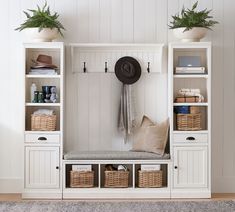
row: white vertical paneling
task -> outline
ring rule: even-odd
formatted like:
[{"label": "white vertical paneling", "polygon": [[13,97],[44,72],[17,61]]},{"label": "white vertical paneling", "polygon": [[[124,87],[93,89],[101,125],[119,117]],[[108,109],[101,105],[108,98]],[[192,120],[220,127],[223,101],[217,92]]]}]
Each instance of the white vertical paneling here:
[{"label": "white vertical paneling", "polygon": [[122,36],[123,28],[123,1],[125,0],[110,0],[111,2],[111,9],[110,7],[111,15],[111,41],[115,43],[116,42],[123,42]]},{"label": "white vertical paneling", "polygon": [[[82,0],[78,0],[80,1],[74,0],[70,0],[68,5],[68,1],[64,0],[59,0],[61,1],[55,1],[55,9],[60,15],[60,20],[63,24],[66,30],[63,32],[65,41],[74,42],[79,41],[80,37],[81,37],[80,32],[82,35],[81,31],[77,31],[84,25],[82,24],[85,24],[83,20],[80,20],[81,16],[82,17],[77,11],[77,7],[78,3],[82,3],[84,1]],[[34,2],[30,0],[28,0],[31,2]],[[76,35],[79,33],[79,36]]]},{"label": "white vertical paneling", "polygon": [[100,31],[100,42],[111,42],[111,9],[110,11],[111,5],[111,1],[109,0],[100,0]]},{"label": "white vertical paneling", "polygon": [[[179,0],[168,0],[168,9],[167,7],[168,13],[168,23],[169,25],[171,20],[172,22],[172,18],[171,16],[176,14],[180,11],[178,11],[179,7],[178,9],[179,4]],[[168,29],[168,42],[174,41],[176,40],[171,29]]]},{"label": "white vertical paneling", "polygon": [[223,138],[224,134],[223,125],[223,115],[224,117],[223,110],[223,80],[224,76],[223,69],[223,61],[224,57],[223,40],[224,35],[223,32],[223,1],[213,1],[213,16],[220,24],[216,25],[213,30],[212,37],[213,46],[212,51],[213,58],[212,62],[212,146],[211,144],[212,150],[212,159],[213,157],[212,164],[212,192],[219,191],[220,184],[217,180],[218,178],[222,179],[222,175],[223,159],[222,161],[223,153],[222,155],[223,147]]},{"label": "white vertical paneling", "polygon": [[163,8],[167,8],[168,4],[168,1],[164,0],[156,0],[156,4],[155,21],[156,35],[155,33],[157,43],[167,43],[167,39],[168,23],[168,16],[167,12],[169,12],[165,9],[165,11]]},{"label": "white vertical paneling", "polygon": [[[90,27],[89,25],[90,21],[89,20],[89,1],[87,0],[78,0],[80,1],[75,0],[77,7],[76,16],[77,14],[77,19],[73,24],[73,26],[76,22],[76,26],[78,31],[74,36],[76,36],[76,41],[79,42],[89,42],[89,37],[90,39],[89,32]],[[68,4],[67,0],[66,3]]]},{"label": "white vertical paneling", "polygon": [[99,33],[100,27],[100,0],[89,0],[89,42],[99,42],[100,40],[99,35],[100,37],[100,31]]},{"label": "white vertical paneling", "polygon": [[145,42],[145,7],[146,5],[144,0],[134,0],[134,42],[138,43],[139,42]]},{"label": "white vertical paneling", "polygon": [[148,0],[148,4],[145,3],[145,7],[141,9],[145,12],[144,13],[142,12],[138,14],[136,14],[142,16],[142,18],[144,18],[145,27],[144,30],[145,35],[144,37],[144,41],[150,43],[155,43],[156,41],[156,35],[155,37],[156,31],[156,0]]},{"label": "white vertical paneling", "polygon": [[99,74],[89,74],[89,88],[88,86],[89,94],[88,92],[89,100],[88,108],[89,114],[88,118],[89,122],[89,150],[102,150],[103,147],[100,144],[100,126],[101,122],[100,117],[100,79]]},{"label": "white vertical paneling", "polygon": [[[235,2],[231,0],[224,0],[224,54],[226,55],[224,58],[224,68],[223,66],[224,74],[223,78],[224,82],[224,94],[223,92],[224,98],[224,125],[223,154],[223,176],[230,176],[234,175],[233,164],[234,166],[234,154],[235,144],[233,141],[235,136],[235,132],[234,130],[235,126],[234,111],[235,105],[234,98],[230,98],[232,93],[234,96],[234,67],[235,69],[234,62],[235,57],[234,52],[234,28],[230,26],[234,26],[234,11],[233,7],[235,6]],[[227,162],[229,162],[230,166],[226,166]]]},{"label": "white vertical paneling", "polygon": [[112,130],[111,132],[110,127],[112,124],[111,118],[112,116],[111,111],[111,109],[112,111],[110,98],[112,94],[111,85],[112,84],[111,79],[111,75],[113,74],[108,73],[104,74],[100,74],[100,145],[101,149],[106,150],[112,150]]},{"label": "white vertical paneling", "polygon": [[134,18],[134,3],[133,5],[134,0],[124,0],[124,4],[122,6],[123,16],[122,23],[123,27],[122,28],[122,32],[123,42],[127,42],[129,43],[133,42],[134,30],[133,20]]},{"label": "white vertical paneling", "polygon": [[75,149],[84,150],[89,150],[89,76],[88,74],[80,73],[82,74],[78,74],[78,81],[74,83],[78,84],[78,89],[74,91],[77,92],[77,96],[74,97],[78,99],[77,102],[78,102],[76,110],[76,116],[73,117],[74,121],[75,128],[74,128],[77,133],[77,136],[72,139],[76,142],[76,145],[74,145]]}]

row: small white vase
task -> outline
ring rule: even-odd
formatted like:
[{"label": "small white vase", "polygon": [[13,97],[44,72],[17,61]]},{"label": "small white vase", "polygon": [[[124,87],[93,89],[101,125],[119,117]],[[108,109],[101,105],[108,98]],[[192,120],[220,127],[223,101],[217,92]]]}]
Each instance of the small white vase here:
[{"label": "small white vase", "polygon": [[187,29],[183,27],[181,28],[177,28],[173,29],[173,33],[175,37],[179,39],[183,42],[199,42],[206,34],[208,30],[206,28],[200,27],[195,27],[189,30],[185,31],[183,30]]},{"label": "small white vase", "polygon": [[59,34],[58,29],[54,28],[53,29],[47,28],[43,28],[39,33],[39,28],[28,28],[24,30],[26,34],[26,35],[29,39],[30,40],[36,42],[50,42],[55,39],[59,37]]}]

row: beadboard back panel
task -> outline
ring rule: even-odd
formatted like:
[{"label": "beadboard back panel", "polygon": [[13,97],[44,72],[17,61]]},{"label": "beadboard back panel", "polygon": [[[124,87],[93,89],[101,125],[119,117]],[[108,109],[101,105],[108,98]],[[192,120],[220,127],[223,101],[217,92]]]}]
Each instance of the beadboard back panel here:
[{"label": "beadboard back panel", "polygon": [[[66,43],[78,42],[129,43],[166,43],[174,40],[172,32],[167,26],[173,14],[179,11],[184,4],[186,8],[194,4],[193,0],[62,0],[47,0],[52,10],[56,10],[60,14],[60,18],[66,28],[64,34]],[[233,21],[235,17],[235,0],[199,0],[199,8],[213,8],[213,15],[220,24],[210,31],[204,41],[212,40],[213,44],[212,67],[212,188],[213,192],[235,192],[235,144],[234,140],[235,134],[234,90],[235,78],[234,74],[235,38],[235,29]],[[0,113],[0,132],[1,136],[0,161],[0,192],[21,192],[21,186],[19,182],[23,175],[23,119],[23,85],[23,75],[20,71],[22,66],[22,43],[25,34],[13,31],[25,18],[22,10],[35,7],[36,3],[42,5],[44,0],[35,1],[31,0],[9,0],[1,2],[0,24],[2,29],[0,35],[1,42],[0,55],[0,74],[0,85],[2,101]],[[112,74],[72,74],[71,67],[67,67],[66,74],[66,137],[65,142],[70,144],[66,148],[98,149],[102,147],[106,149],[130,149],[130,144],[124,144],[116,128],[117,120],[117,115],[121,85]],[[162,121],[167,115],[167,76],[166,69],[160,74],[144,74],[136,87],[139,114],[146,113],[156,121]],[[66,64],[69,64],[69,54],[67,54]]]}]

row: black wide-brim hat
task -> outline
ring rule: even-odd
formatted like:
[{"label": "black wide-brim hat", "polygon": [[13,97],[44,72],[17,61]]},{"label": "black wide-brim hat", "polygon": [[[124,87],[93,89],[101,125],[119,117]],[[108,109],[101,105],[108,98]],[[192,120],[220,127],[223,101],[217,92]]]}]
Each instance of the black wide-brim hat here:
[{"label": "black wide-brim hat", "polygon": [[126,56],[121,58],[116,62],[115,67],[115,72],[116,76],[122,83],[127,84],[132,84],[136,82],[140,78],[141,74],[141,67],[138,61],[134,58],[132,57]]}]

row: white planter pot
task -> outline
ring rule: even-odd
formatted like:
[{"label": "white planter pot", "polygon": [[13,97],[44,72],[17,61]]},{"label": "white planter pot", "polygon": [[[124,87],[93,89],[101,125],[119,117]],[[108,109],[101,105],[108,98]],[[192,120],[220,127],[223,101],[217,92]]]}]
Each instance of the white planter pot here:
[{"label": "white planter pot", "polygon": [[207,34],[207,29],[205,28],[199,27],[195,27],[190,30],[184,31],[186,29],[182,27],[183,28],[179,28],[173,29],[173,32],[174,36],[184,42],[199,42],[204,36],[205,38],[206,32]]},{"label": "white planter pot", "polygon": [[50,29],[51,28],[46,28],[42,29],[39,33],[39,28],[28,28],[24,30],[26,34],[27,37],[31,40],[35,42],[50,42],[55,39],[58,38],[59,34],[58,30],[56,28]]}]

